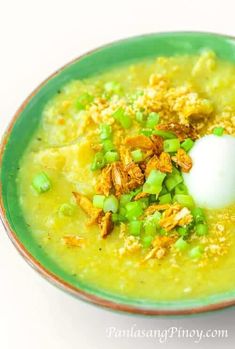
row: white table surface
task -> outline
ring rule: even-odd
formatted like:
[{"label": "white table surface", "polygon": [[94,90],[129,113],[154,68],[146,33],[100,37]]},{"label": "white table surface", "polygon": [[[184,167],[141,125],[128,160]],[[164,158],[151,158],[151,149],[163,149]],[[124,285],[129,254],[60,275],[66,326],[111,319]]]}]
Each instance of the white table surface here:
[{"label": "white table surface", "polygon": [[[235,35],[233,0],[216,1],[204,0],[161,0],[143,0],[94,1],[88,0],[43,0],[39,1],[31,0],[0,0],[0,135],[22,101],[34,87],[60,66],[86,51],[113,40],[143,33],[174,30],[189,30],[212,31]],[[195,317],[181,318],[147,318],[117,314],[86,304],[71,297],[52,286],[33,271],[18,254],[6,235],[2,226],[0,226],[0,349],[7,349],[99,349],[156,348],[162,346],[169,348],[185,348],[192,344],[202,348],[233,348],[235,340],[235,309]],[[133,325],[140,329],[166,329],[173,326],[188,329],[228,329],[228,339],[203,339],[199,344],[195,344],[193,339],[170,339],[163,345],[157,339],[147,338],[107,338],[106,329],[111,326],[120,329],[130,329]]]}]

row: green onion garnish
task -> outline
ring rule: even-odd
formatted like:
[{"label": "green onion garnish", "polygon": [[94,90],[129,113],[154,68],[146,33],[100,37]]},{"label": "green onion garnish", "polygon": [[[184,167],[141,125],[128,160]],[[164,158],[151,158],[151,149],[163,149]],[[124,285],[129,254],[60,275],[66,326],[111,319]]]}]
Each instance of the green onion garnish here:
[{"label": "green onion garnish", "polygon": [[91,170],[94,171],[100,169],[102,169],[105,165],[106,164],[104,156],[102,152],[97,152],[94,157],[94,159],[91,165]]},{"label": "green onion garnish", "polygon": [[[149,197],[149,204],[153,203],[157,203],[156,202],[158,198],[158,195],[150,194]],[[161,191],[159,195],[163,192]]]},{"label": "green onion garnish", "polygon": [[125,113],[124,109],[120,107],[114,112],[112,116],[113,116],[115,120],[119,122],[123,128],[127,129],[131,127],[132,123],[131,118]]},{"label": "green onion garnish", "polygon": [[172,191],[177,185],[183,182],[183,179],[179,172],[174,170],[172,174],[168,174],[165,181],[165,184],[168,191]]},{"label": "green onion garnish", "polygon": [[176,152],[180,147],[180,142],[178,138],[174,138],[176,139],[168,139],[164,141],[164,151],[167,152],[171,153],[172,152]]},{"label": "green onion garnish", "polygon": [[143,210],[142,203],[139,201],[133,201],[135,202],[130,202],[126,204],[125,209],[126,207],[126,218],[130,221],[135,220],[143,214]]},{"label": "green onion garnish", "polygon": [[143,152],[139,149],[132,151],[131,154],[132,158],[134,161],[135,162],[140,162],[142,161],[144,156]]},{"label": "green onion garnish", "polygon": [[151,128],[151,129],[155,128],[155,127],[159,122],[160,118],[159,114],[155,113],[156,112],[151,112],[148,116],[147,118],[146,125],[147,128]]},{"label": "green onion garnish", "polygon": [[117,213],[112,213],[112,222],[115,223],[119,223],[120,219],[120,215]]},{"label": "green onion garnish", "polygon": [[194,247],[190,250],[189,255],[192,259],[197,259],[201,257],[203,252],[203,248],[200,246],[196,246]]},{"label": "green onion garnish", "polygon": [[146,136],[147,137],[151,137],[153,133],[153,130],[151,129],[149,129],[145,128],[147,129],[142,129],[140,130],[140,134],[142,134]]},{"label": "green onion garnish", "polygon": [[[161,196],[168,193],[168,191],[164,184],[163,183],[162,189],[159,195],[160,196]],[[155,200],[156,202],[156,197]]]},{"label": "green onion garnish", "polygon": [[182,238],[184,237],[180,237],[175,243],[174,245],[178,250],[182,251],[186,249],[188,249],[186,248],[190,245]]},{"label": "green onion garnish", "polygon": [[141,241],[142,244],[144,248],[146,248],[150,247],[153,239],[153,237],[149,235],[150,236],[144,236]]},{"label": "green onion garnish", "polygon": [[151,194],[158,194],[161,192],[162,188],[162,183],[166,176],[166,174],[161,172],[157,170],[152,170],[149,175],[143,187],[143,192],[145,192]]},{"label": "green onion garnish", "polygon": [[140,221],[134,220],[136,221],[131,221],[128,225],[128,230],[131,235],[138,236],[140,235],[142,227],[142,221]]},{"label": "green onion garnish", "polygon": [[172,132],[161,130],[154,130],[153,133],[155,135],[161,136],[162,138],[167,139],[175,139],[176,137],[176,135]]},{"label": "green onion garnish", "polygon": [[120,201],[120,206],[126,206],[126,204],[130,202],[132,198],[132,195],[130,194],[123,194],[122,196],[121,194]]},{"label": "green onion garnish", "polygon": [[126,218],[124,219],[127,220],[126,215],[126,208],[122,206],[120,206],[119,211],[119,215]]},{"label": "green onion garnish", "polygon": [[93,205],[94,207],[103,209],[105,198],[105,196],[103,195],[94,195],[93,198]]},{"label": "green onion garnish", "polygon": [[186,227],[177,227],[177,232],[182,236],[187,236],[189,232],[188,226]]},{"label": "green onion garnish", "polygon": [[117,223],[123,222],[127,222],[127,220],[125,216],[119,213],[120,214],[116,213],[113,213],[112,216],[112,220],[113,222],[119,224]]},{"label": "green onion garnish", "polygon": [[151,235],[155,235],[157,230],[157,227],[155,223],[153,222],[155,221],[147,220],[144,223],[144,229],[146,234]]},{"label": "green onion garnish", "polygon": [[185,184],[183,183],[179,183],[175,188],[175,194],[188,194],[188,190]]},{"label": "green onion garnish", "polygon": [[172,202],[172,198],[170,193],[169,193],[159,196],[159,203],[162,204],[167,204]]},{"label": "green onion garnish", "polygon": [[215,127],[213,130],[213,134],[217,136],[222,136],[224,132],[224,128],[222,127]]},{"label": "green onion garnish", "polygon": [[40,172],[42,173],[37,174],[34,178],[32,182],[32,185],[33,187],[39,194],[44,193],[50,190],[51,188],[51,182],[48,176],[45,172]]},{"label": "green onion garnish", "polygon": [[142,205],[142,208],[145,209],[149,206],[149,198],[147,197],[143,198],[142,198],[138,200]]},{"label": "green onion garnish", "polygon": [[84,110],[88,104],[92,102],[94,98],[93,96],[92,96],[88,93],[83,93],[83,94],[79,96],[76,102],[76,108],[79,110]]},{"label": "green onion garnish", "polygon": [[157,211],[155,213],[150,216],[147,217],[144,222],[144,229],[146,234],[151,235],[155,235],[159,226],[159,222],[161,218],[161,213]]},{"label": "green onion garnish", "polygon": [[131,200],[138,194],[141,192],[142,192],[142,187],[139,187],[135,189],[131,191],[130,191],[128,195],[132,196],[131,197]]},{"label": "green onion garnish", "polygon": [[144,116],[143,112],[139,111],[135,113],[137,114],[135,115],[136,119],[139,123],[143,123],[144,121]]},{"label": "green onion garnish", "polygon": [[168,233],[164,228],[160,228],[159,233],[159,235],[162,235],[167,236],[168,234]]},{"label": "green onion garnish", "polygon": [[107,163],[111,163],[115,162],[119,160],[119,154],[115,151],[109,151],[105,153],[105,159]]},{"label": "green onion garnish", "polygon": [[101,140],[105,140],[111,138],[112,134],[112,130],[111,125],[105,124],[101,124],[99,128],[100,128],[100,136]]},{"label": "green onion garnish", "polygon": [[187,138],[186,140],[181,143],[181,148],[182,148],[187,152],[189,152],[192,148],[194,144],[194,142],[191,138]]},{"label": "green onion garnish", "polygon": [[194,202],[193,198],[189,195],[183,194],[176,194],[173,199],[174,202],[177,202],[182,205],[181,206],[185,207],[190,208],[190,209],[194,207]]},{"label": "green onion garnish", "polygon": [[115,150],[115,148],[113,142],[109,139],[105,139],[102,143],[104,152],[106,152],[110,151]]},{"label": "green onion garnish", "polygon": [[201,223],[205,223],[206,220],[204,210],[202,208],[196,207],[192,210],[192,213],[194,220],[196,224]]},{"label": "green onion garnish", "polygon": [[103,205],[103,210],[104,212],[108,212],[110,211],[114,213],[117,213],[119,205],[118,199],[113,195],[108,196],[110,197],[105,198]]},{"label": "green onion garnish", "polygon": [[207,224],[203,223],[198,223],[197,225],[196,223],[195,229],[195,233],[199,236],[203,236],[207,234],[208,232],[208,228]]}]

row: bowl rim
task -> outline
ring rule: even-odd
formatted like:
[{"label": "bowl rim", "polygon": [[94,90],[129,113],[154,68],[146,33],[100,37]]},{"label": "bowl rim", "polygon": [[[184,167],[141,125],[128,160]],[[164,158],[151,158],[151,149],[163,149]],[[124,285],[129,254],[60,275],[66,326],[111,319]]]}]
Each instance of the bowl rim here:
[{"label": "bowl rim", "polygon": [[[153,316],[158,315],[162,316],[169,315],[189,315],[213,311],[223,309],[235,305],[235,297],[228,300],[224,300],[209,304],[199,306],[198,305],[173,309],[167,309],[167,304],[165,309],[152,309],[147,307],[134,305],[129,305],[125,303],[119,303],[91,293],[74,286],[61,278],[42,265],[38,259],[31,254],[20,240],[15,232],[11,227],[6,215],[5,208],[3,203],[2,184],[0,180],[0,218],[8,236],[18,252],[31,267],[36,271],[45,279],[58,288],[75,297],[88,303],[102,307],[106,309],[132,314],[145,315]],[[138,38],[144,38],[149,36],[158,35],[182,34],[189,35],[197,34],[206,35],[211,35],[218,37],[235,41],[235,36],[205,31],[164,31],[162,32],[154,32],[141,35],[136,35],[109,42],[86,52],[73,59],[58,69],[39,84],[28,96],[18,108],[7,126],[0,143],[0,169],[1,169],[4,152],[8,139],[15,124],[21,113],[30,101],[40,90],[47,82],[59,74],[66,68],[78,61],[95,52],[113,45],[119,43]]]}]

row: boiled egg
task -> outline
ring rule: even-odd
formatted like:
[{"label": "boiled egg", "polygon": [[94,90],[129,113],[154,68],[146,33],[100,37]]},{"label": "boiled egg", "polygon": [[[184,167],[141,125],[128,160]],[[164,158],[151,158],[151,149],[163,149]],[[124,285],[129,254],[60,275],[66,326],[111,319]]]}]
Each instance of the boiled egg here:
[{"label": "boiled egg", "polygon": [[235,137],[228,135],[221,136],[211,135],[203,137],[196,141],[192,149],[189,154],[191,157],[193,162],[193,166],[190,172],[183,175],[185,183],[197,206],[210,209],[222,208],[235,203]]}]

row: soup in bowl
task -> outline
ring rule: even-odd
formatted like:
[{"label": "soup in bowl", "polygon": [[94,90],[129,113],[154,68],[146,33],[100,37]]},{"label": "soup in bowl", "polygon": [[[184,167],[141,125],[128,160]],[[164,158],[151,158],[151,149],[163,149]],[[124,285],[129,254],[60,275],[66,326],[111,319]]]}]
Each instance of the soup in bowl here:
[{"label": "soup in bowl", "polygon": [[30,262],[47,278],[70,292],[94,303],[115,309],[146,314],[183,314],[222,308],[235,302],[235,280],[233,276],[235,244],[235,91],[235,51],[232,39],[210,34],[186,33],[168,33],[133,38],[107,46],[77,60],[61,70],[40,87],[20,109],[3,145],[1,170],[3,219],[13,241]]}]

